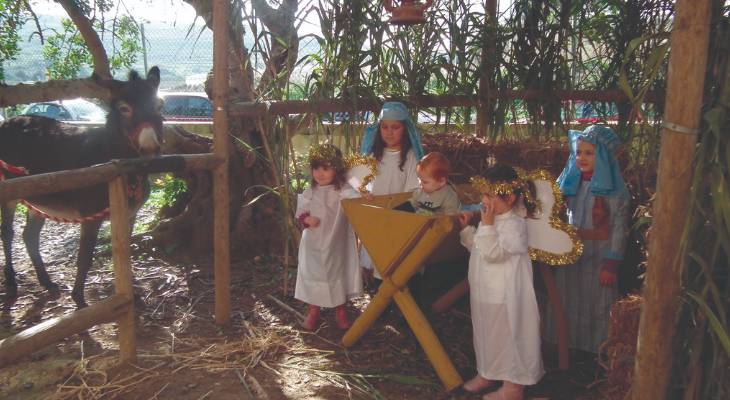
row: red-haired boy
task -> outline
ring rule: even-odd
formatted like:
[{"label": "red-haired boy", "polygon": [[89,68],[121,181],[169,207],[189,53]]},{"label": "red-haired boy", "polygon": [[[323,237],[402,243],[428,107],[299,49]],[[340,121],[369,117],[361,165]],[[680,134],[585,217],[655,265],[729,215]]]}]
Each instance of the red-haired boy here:
[{"label": "red-haired boy", "polygon": [[409,201],[418,214],[424,214],[428,215],[437,214],[455,214],[459,212],[460,208],[460,202],[457,194],[453,187],[448,181],[448,176],[450,172],[450,163],[443,154],[436,152],[432,152],[423,157],[418,164],[416,170],[418,176],[420,180],[420,187],[414,191],[413,195]]}]

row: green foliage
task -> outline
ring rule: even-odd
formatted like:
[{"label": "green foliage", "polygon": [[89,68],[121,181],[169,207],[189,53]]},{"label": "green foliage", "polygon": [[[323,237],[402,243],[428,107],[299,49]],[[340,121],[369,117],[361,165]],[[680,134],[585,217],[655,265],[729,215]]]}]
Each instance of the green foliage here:
[{"label": "green foliage", "polygon": [[[79,78],[83,69],[93,69],[93,59],[83,38],[74,24],[69,19],[62,19],[62,30],[49,36],[43,48],[43,54],[48,63],[48,79],[66,79]],[[109,21],[105,24],[99,21],[94,21],[94,27],[97,32],[103,33],[108,32],[112,37],[111,43],[105,44],[108,48],[110,68],[112,72],[130,68],[135,62],[142,49],[139,29],[136,23],[128,16],[123,16]]]},{"label": "green foliage", "polygon": [[170,174],[162,174],[153,180],[150,196],[147,203],[148,205],[159,209],[160,208],[174,204],[180,195],[187,192],[187,186],[184,180],[177,178]]},{"label": "green foliage", "polygon": [[5,80],[3,62],[10,60],[14,60],[20,51],[19,44],[19,37],[18,32],[20,27],[27,17],[27,13],[22,3],[15,0],[0,0],[0,81]]},{"label": "green foliage", "polygon": [[62,19],[62,30],[48,37],[43,49],[44,58],[48,61],[48,79],[54,80],[78,78],[83,67],[92,65],[93,60],[82,37],[71,20]]}]

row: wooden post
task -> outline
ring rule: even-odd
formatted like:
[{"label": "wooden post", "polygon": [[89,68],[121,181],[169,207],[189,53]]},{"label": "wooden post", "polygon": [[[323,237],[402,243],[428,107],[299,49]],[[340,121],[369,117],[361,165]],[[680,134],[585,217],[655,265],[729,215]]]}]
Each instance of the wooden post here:
[{"label": "wooden post", "polygon": [[228,117],[227,111],[228,83],[228,0],[215,0],[213,6],[214,46],[214,73],[213,92],[214,114],[214,154],[225,161],[213,170],[214,184],[214,245],[215,319],[217,324],[226,326],[230,324],[230,227],[229,192]]},{"label": "wooden post", "polygon": [[486,0],[485,9],[486,20],[485,25],[489,30],[484,41],[482,46],[481,63],[481,73],[479,83],[479,105],[477,109],[477,117],[476,121],[477,137],[486,137],[488,133],[488,121],[491,120],[491,105],[492,101],[491,96],[491,79],[495,69],[493,59],[495,51],[495,46],[496,30],[498,23],[496,15],[497,13],[497,0]]},{"label": "wooden post", "polygon": [[[130,241],[131,233],[131,227],[127,191],[126,176],[122,175],[109,182],[110,217],[111,227],[112,253],[115,291],[118,296],[123,296],[131,300],[133,296]],[[136,348],[135,325],[134,307],[130,305],[118,320],[118,336],[120,356],[120,362],[132,362],[136,357]]]},{"label": "wooden post", "polygon": [[680,260],[679,245],[686,219],[688,196],[693,168],[693,160],[701,114],[706,69],[712,0],[677,0],[675,8],[674,29],[671,36],[671,41],[665,113],[662,134],[655,207],[649,246],[649,255],[642,304],[632,397],[638,400],[665,399],[673,363],[672,356],[675,349],[674,333],[676,328],[680,289]]},{"label": "wooden post", "polygon": [[25,330],[13,336],[0,340],[0,369],[21,358],[72,335],[78,334],[96,325],[116,321],[118,317],[126,314],[134,306],[131,298],[125,295],[115,295],[84,308],[62,316],[50,319]]}]

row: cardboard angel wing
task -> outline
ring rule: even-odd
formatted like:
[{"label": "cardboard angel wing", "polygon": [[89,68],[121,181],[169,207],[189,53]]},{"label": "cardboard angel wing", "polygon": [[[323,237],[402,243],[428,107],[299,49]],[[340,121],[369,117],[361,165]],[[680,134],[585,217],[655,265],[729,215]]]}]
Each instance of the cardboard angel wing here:
[{"label": "cardboard angel wing", "polygon": [[583,246],[574,227],[560,219],[560,213],[563,206],[562,194],[554,179],[549,172],[542,170],[537,170],[525,174],[524,179],[534,182],[538,207],[532,217],[526,218],[527,225],[529,253],[532,260],[555,266],[572,264],[579,258],[583,250]]},{"label": "cardboard angel wing", "polygon": [[377,174],[377,161],[374,157],[356,154],[345,157],[346,179],[351,186],[362,193],[368,190],[367,187],[374,179]]}]

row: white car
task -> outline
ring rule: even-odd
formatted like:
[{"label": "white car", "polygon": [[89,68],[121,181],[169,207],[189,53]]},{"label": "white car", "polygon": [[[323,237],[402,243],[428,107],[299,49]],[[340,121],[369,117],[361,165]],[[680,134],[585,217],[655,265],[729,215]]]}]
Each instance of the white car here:
[{"label": "white car", "polygon": [[74,99],[35,103],[31,104],[24,110],[23,115],[36,115],[43,116],[63,121],[84,121],[105,123],[107,112],[101,107],[85,99],[78,98]]}]

